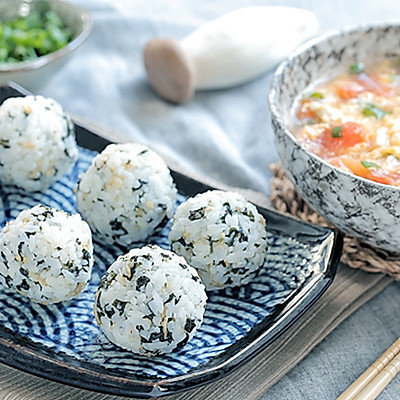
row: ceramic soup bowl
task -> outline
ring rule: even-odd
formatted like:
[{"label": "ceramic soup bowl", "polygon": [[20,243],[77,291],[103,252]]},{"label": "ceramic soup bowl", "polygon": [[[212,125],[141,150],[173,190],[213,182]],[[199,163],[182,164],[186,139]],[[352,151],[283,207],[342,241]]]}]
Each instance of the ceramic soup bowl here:
[{"label": "ceramic soup bowl", "polygon": [[269,95],[272,123],[275,134],[275,141],[285,172],[303,197],[314,209],[342,231],[359,239],[375,247],[400,254],[400,188],[371,181],[339,169],[312,153],[299,143],[291,132],[293,124],[293,105],[296,99],[304,90],[315,82],[330,78],[347,70],[351,64],[364,60],[370,62],[391,57],[400,57],[400,25],[388,24],[348,29],[332,33],[312,41],[300,48],[280,65],[272,78]]}]

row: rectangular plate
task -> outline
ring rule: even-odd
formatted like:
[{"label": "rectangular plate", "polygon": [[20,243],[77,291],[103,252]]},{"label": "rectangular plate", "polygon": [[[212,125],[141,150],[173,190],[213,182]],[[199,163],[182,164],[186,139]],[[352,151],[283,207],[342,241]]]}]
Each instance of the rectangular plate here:
[{"label": "rectangular plate", "polygon": [[[93,312],[94,295],[100,278],[117,256],[127,251],[121,247],[106,247],[94,237],[95,261],[92,278],[88,287],[79,297],[66,303],[47,306],[33,303],[16,293],[2,288],[0,292],[0,361],[27,372],[59,382],[82,388],[123,396],[152,397],[167,395],[189,389],[221,378],[249,360],[275,340],[315,302],[331,284],[337,268],[342,248],[342,237],[337,231],[304,223],[268,209],[258,208],[267,221],[269,247],[266,262],[257,278],[248,285],[210,292],[203,324],[190,342],[179,351],[160,357],[143,357],[120,349],[108,342],[95,323]],[[94,156],[111,142],[80,126],[76,126],[77,140],[80,148],[78,161],[73,170],[44,192],[28,194],[11,185],[0,185],[0,219],[1,225],[18,214],[20,210],[42,203],[74,213],[76,209],[74,189],[79,175],[86,170]],[[178,188],[180,203],[188,197],[212,188],[172,170],[173,177]],[[0,104],[8,97],[27,94],[22,88],[12,85],[0,87]],[[168,226],[147,241],[168,248]]]}]

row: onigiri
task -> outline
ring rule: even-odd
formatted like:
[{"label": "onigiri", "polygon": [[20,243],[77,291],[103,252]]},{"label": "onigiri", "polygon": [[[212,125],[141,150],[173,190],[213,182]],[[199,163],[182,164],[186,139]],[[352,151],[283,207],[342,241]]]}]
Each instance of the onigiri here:
[{"label": "onigiri", "polygon": [[45,189],[71,169],[77,160],[78,151],[75,139],[74,125],[71,119],[64,111],[59,103],[52,99],[40,96],[10,97],[0,107],[0,182],[14,184],[28,191],[37,191]]},{"label": "onigiri", "polygon": [[99,288],[96,294],[94,310],[97,323],[107,338],[118,346],[138,354],[154,356],[170,352],[183,346],[191,339],[202,322],[207,298],[204,287],[195,269],[189,266],[183,258],[171,252],[154,245],[131,249],[127,254],[119,257],[111,266],[100,282]]},{"label": "onigiri", "polygon": [[176,203],[177,191],[169,170],[162,158],[148,147],[140,144],[127,143],[125,144],[112,144],[95,157],[92,163],[85,173],[81,176],[77,186],[77,203],[79,212],[89,224],[93,232],[103,241],[110,244],[116,243],[128,247],[133,243],[141,241],[145,239],[172,217]]},{"label": "onigiri", "polygon": [[265,262],[267,246],[265,220],[254,205],[245,200],[243,196],[237,193],[214,190],[199,194],[189,199],[178,207],[174,216],[169,237],[172,250],[185,258],[190,265],[196,268],[208,290],[241,285],[250,282],[258,273],[260,268]]},{"label": "onigiri", "polygon": [[3,229],[0,235],[0,282],[26,296],[35,302],[45,304],[58,303],[78,296],[85,288],[91,276],[93,261],[93,248],[89,226],[81,218],[77,213],[73,215],[42,205],[38,205],[32,208],[21,211],[16,219],[9,221]]}]

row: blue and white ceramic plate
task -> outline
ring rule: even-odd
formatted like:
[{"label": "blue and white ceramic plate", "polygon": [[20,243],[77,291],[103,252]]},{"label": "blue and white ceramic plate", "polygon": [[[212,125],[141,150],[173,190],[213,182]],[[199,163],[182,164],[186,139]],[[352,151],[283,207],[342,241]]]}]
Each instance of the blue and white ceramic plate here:
[{"label": "blue and white ceramic plate", "polygon": [[[308,225],[266,209],[259,209],[267,220],[269,248],[266,262],[259,277],[249,284],[240,288],[215,291],[210,293],[203,324],[191,341],[179,351],[166,356],[151,358],[138,356],[130,352],[119,349],[108,341],[96,325],[93,313],[94,295],[101,277],[117,256],[127,251],[121,247],[106,247],[95,238],[95,264],[91,281],[88,287],[78,298],[66,303],[48,306],[32,303],[26,297],[0,287],[0,362],[49,379],[79,387],[119,395],[145,397],[161,396],[192,388],[219,378],[245,362],[273,341],[322,295],[332,281],[340,256],[342,244],[341,236],[331,229]],[[2,227],[7,220],[16,216],[20,210],[41,203],[71,212],[76,212],[74,188],[79,175],[86,170],[97,151],[101,151],[109,142],[78,125],[77,138],[80,147],[79,158],[74,170],[44,192],[28,194],[11,185],[0,186],[0,219]],[[172,172],[180,194],[180,200],[210,188],[183,175]],[[168,224],[161,232],[148,241],[168,248]],[[0,104],[5,98],[21,94],[16,87],[0,87]]]}]

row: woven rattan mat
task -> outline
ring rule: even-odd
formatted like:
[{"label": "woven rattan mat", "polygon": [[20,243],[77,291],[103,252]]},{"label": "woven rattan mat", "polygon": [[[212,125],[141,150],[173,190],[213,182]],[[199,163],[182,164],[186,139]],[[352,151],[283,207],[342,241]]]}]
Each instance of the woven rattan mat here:
[{"label": "woven rattan mat", "polygon": [[[370,272],[378,272],[387,274],[396,280],[400,280],[400,257],[393,255],[387,251],[375,249],[363,243],[352,237],[344,235],[344,247],[341,261],[349,266],[353,268],[360,269]],[[290,214],[299,218],[304,221],[326,226],[330,226],[330,224],[307,204],[302,198],[296,190],[294,186],[285,174],[280,162],[270,166],[274,174],[271,183],[271,204],[279,212]]]}]

